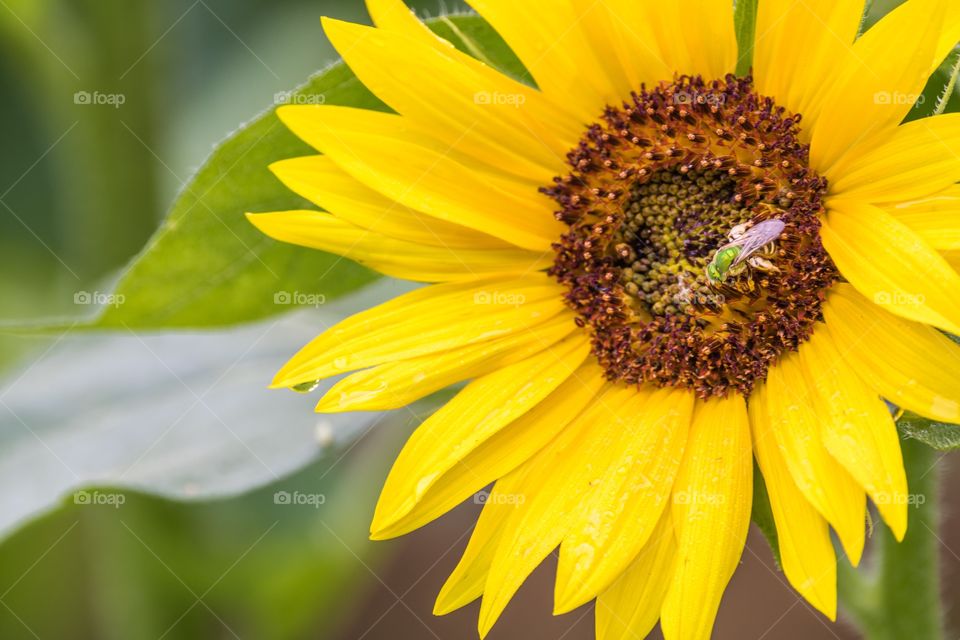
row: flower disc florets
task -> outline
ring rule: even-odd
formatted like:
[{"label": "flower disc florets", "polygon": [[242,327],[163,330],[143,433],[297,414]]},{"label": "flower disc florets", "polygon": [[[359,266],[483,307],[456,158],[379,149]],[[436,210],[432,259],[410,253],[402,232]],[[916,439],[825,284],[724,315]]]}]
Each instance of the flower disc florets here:
[{"label": "flower disc florets", "polygon": [[809,336],[820,317],[824,292],[839,276],[818,238],[826,181],[808,167],[808,146],[799,142],[800,118],[754,92],[751,79],[731,76],[708,84],[698,77],[684,77],[635,94],[622,108],[607,108],[602,122],[590,126],[581,143],[567,155],[573,171],[543,190],[562,206],[556,216],[571,228],[554,246],[557,254],[551,274],[569,287],[568,302],[579,314],[578,322],[591,330],[594,353],[612,381],[687,386],[703,397],[721,396],[733,389],[746,395],[783,351],[794,349]]}]

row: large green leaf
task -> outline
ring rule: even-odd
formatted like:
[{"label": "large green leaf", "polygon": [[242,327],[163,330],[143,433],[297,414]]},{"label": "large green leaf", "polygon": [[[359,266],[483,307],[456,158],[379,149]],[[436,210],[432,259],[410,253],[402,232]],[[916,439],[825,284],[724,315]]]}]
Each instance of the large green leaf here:
[{"label": "large green leaf", "polygon": [[[86,302],[101,302],[101,314],[77,327],[153,329],[225,326],[260,319],[291,310],[300,303],[331,300],[377,278],[374,273],[344,258],[271,240],[252,227],[242,214],[247,211],[259,212],[312,207],[306,202],[286,189],[266,168],[276,160],[316,153],[282,126],[272,107],[225,140],[180,193],[164,223],[145,248],[120,277],[113,293],[79,292]],[[431,19],[430,26],[458,48],[523,81],[533,82],[514,54],[486,22],[474,15],[455,15]],[[343,63],[336,63],[318,74],[297,90],[277,96],[277,102],[333,104],[380,110],[387,108],[370,93]]]},{"label": "large green leaf", "polygon": [[[282,125],[271,108],[223,142],[178,196],[167,219],[145,249],[122,276],[109,303],[96,325],[100,327],[129,327],[144,328],[217,326],[258,319],[288,310],[300,299],[331,299],[372,280],[375,275],[352,262],[328,254],[273,241],[254,229],[243,216],[244,212],[304,208],[310,205],[286,189],[267,169],[270,162],[313,152]],[[313,77],[305,86],[281,98],[302,103],[328,103],[378,109],[384,108],[343,64],[337,64]],[[297,297],[296,292],[314,295]]]}]

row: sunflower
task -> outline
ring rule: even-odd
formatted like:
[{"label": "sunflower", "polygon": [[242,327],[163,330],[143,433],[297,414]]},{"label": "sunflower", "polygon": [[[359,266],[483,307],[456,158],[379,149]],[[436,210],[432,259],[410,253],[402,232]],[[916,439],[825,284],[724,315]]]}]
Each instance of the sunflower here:
[{"label": "sunflower", "polygon": [[529,573],[558,548],[555,614],[595,601],[598,638],[644,638],[659,621],[667,639],[708,638],[725,588],[739,562],[750,522],[754,459],[767,485],[786,577],[802,596],[832,620],[836,615],[837,560],[831,528],[850,563],[860,562],[868,498],[899,540],[907,528],[907,487],[896,425],[883,399],[932,419],[960,422],[960,348],[941,332],[960,332],[960,187],[960,113],[902,123],[933,72],[960,39],[960,9],[946,0],[908,0],[861,35],[863,0],[760,0],[752,76],[736,77],[737,45],[729,0],[468,0],[522,61],[537,87],[510,78],[434,34],[398,0],[367,0],[376,28],[325,19],[325,31],[352,71],[393,113],[323,105],[281,107],[279,118],[322,155],[284,160],[271,167],[282,182],[324,210],[250,214],[253,224],[273,238],[342,255],[388,275],[428,284],[345,320],[310,342],[275,376],[275,388],[308,388],[321,379],[346,373],[319,402],[318,412],[395,409],[458,382],[470,382],[413,433],[389,474],[372,521],[372,538],[386,539],[417,529],[493,484],[461,561],[440,592],[435,613],[448,613],[482,596],[478,631],[485,636]]}]

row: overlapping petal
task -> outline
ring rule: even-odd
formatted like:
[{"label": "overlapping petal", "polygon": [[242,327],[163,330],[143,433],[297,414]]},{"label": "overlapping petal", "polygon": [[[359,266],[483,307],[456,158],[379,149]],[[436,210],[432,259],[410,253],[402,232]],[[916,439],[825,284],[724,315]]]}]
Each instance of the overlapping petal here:
[{"label": "overlapping petal", "polygon": [[821,432],[821,420],[813,406],[814,391],[809,388],[799,356],[792,354],[783,358],[780,364],[769,371],[764,390],[761,385],[760,395],[767,399],[765,410],[770,422],[770,429],[795,483],[802,494],[833,527],[852,563],[857,566],[862,554],[865,537],[865,493],[850,474],[826,449]]},{"label": "overlapping petal", "polygon": [[565,311],[562,287],[544,274],[532,274],[526,277],[495,278],[466,282],[434,285],[411,292],[348,318],[327,330],[303,348],[278,372],[273,381],[273,387],[288,387],[359,369],[418,357],[499,338],[540,324]]},{"label": "overlapping petal", "polygon": [[641,390],[643,404],[638,415],[629,417],[622,426],[623,431],[615,445],[615,455],[592,484],[593,490],[568,517],[571,530],[561,544],[556,582],[555,613],[567,612],[593,599],[621,574],[646,544],[669,501],[670,491],[682,460],[694,404],[694,394],[680,389]]},{"label": "overlapping petal", "polygon": [[[960,40],[960,24],[945,23],[947,0],[911,0],[894,9],[858,39],[844,55],[835,61],[835,70],[830,77],[830,87],[824,96],[819,116],[807,125],[812,131],[810,158],[812,166],[821,173],[827,173],[839,159],[885,139],[903,119],[921,93],[931,73],[944,59],[952,46],[944,49],[940,40]],[[821,33],[821,38],[834,37],[831,33]]]},{"label": "overlapping petal", "polygon": [[745,402],[741,395],[735,395],[698,403],[694,415],[683,463],[673,491],[672,517],[677,539],[677,564],[661,611],[661,623],[666,639],[697,640],[709,638],[723,593],[739,562],[747,536],[752,504],[752,454],[750,428]]},{"label": "overlapping petal", "polygon": [[952,186],[943,191],[931,196],[917,200],[907,201],[887,206],[886,209],[900,221],[906,225],[931,247],[940,251],[960,251],[960,187]]},{"label": "overlapping petal", "polygon": [[411,209],[488,234],[527,249],[546,250],[561,231],[560,223],[555,220],[548,199],[537,192],[538,183],[524,181],[508,171],[476,162],[449,144],[442,143],[401,116],[359,109],[321,105],[297,105],[278,108],[278,115],[297,135],[332,159],[340,168],[357,180]]},{"label": "overlapping petal", "polygon": [[839,284],[833,288],[824,306],[825,328],[833,338],[840,352],[873,389],[889,401],[928,418],[955,423],[960,422],[960,375],[960,347],[936,329],[897,316],[866,298],[849,285]]},{"label": "overlapping petal", "polygon": [[784,573],[791,584],[806,600],[832,620],[836,620],[837,604],[837,574],[836,557],[827,522],[800,491],[789,468],[773,431],[768,409],[769,401],[766,385],[762,385],[754,391],[748,404],[755,456],[766,486],[776,527],[781,561]]},{"label": "overlapping petal", "polygon": [[410,512],[434,483],[480,444],[535,407],[576,371],[588,355],[588,343],[584,336],[576,335],[527,359],[476,379],[422,424],[408,440],[391,469],[376,509],[373,528],[380,529]]},{"label": "overlapping petal", "polygon": [[277,161],[269,168],[290,190],[349,223],[397,239],[429,246],[451,247],[461,249],[501,249],[514,246],[502,240],[460,225],[418,212],[388,198],[353,178],[338,167],[329,157],[319,155]]},{"label": "overlapping petal", "polygon": [[960,335],[960,276],[938,252],[907,226],[879,207],[858,201],[833,200],[821,231],[823,244],[840,271],[858,291],[894,313]]},{"label": "overlapping petal", "polygon": [[869,202],[895,202],[912,200],[939,193],[960,181],[960,113],[951,113],[917,120],[898,126],[882,144],[833,165],[825,174],[830,184],[830,194],[835,198],[863,200]]},{"label": "overlapping petal", "polygon": [[[864,0],[811,0],[800,2],[793,0],[763,0],[759,1],[754,48],[754,77],[759,93],[770,96],[793,112],[803,114],[804,122],[816,122],[838,60],[842,60],[853,46],[859,28],[864,7]],[[804,127],[804,133],[809,138],[809,127]]]},{"label": "overlapping petal", "polygon": [[508,335],[502,338],[470,345],[439,353],[388,363],[353,373],[336,383],[321,400],[317,408],[318,412],[336,412],[382,410],[399,408],[460,381],[482,376],[525,359],[551,347],[575,330],[573,314],[561,314],[546,322]]},{"label": "overlapping petal", "polygon": [[602,370],[594,363],[587,361],[540,403],[466,453],[459,461],[436,480],[410,511],[402,515],[395,514],[393,521],[375,519],[371,529],[373,538],[386,538],[404,534],[442,515],[472,494],[524,464],[559,434],[596,396],[605,382]]},{"label": "overlapping petal", "polygon": [[262,214],[248,214],[248,219],[266,235],[278,240],[340,255],[387,275],[413,281],[428,282],[444,282],[458,280],[471,280],[490,275],[528,273],[548,268],[552,262],[552,254],[515,248],[493,249],[470,249],[432,246],[396,239],[359,227],[326,213],[307,210],[297,210]]},{"label": "overlapping petal", "polygon": [[807,343],[801,346],[799,354],[806,373],[815,409],[821,418],[821,436],[826,450],[839,461],[866,491],[897,539],[902,539],[907,527],[907,485],[897,429],[889,410],[877,393],[863,382],[859,375],[840,355],[840,349],[826,332],[816,332]]}]

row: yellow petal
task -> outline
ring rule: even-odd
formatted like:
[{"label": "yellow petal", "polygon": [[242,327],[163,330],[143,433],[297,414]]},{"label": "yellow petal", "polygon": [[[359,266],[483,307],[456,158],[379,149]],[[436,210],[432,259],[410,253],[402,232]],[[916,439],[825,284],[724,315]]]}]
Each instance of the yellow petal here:
[{"label": "yellow petal", "polygon": [[342,169],[356,179],[392,199],[417,211],[497,237],[524,248],[547,251],[562,231],[562,225],[555,220],[549,199],[536,191],[539,185],[520,181],[492,168],[483,166],[444,144],[432,139],[401,116],[359,109],[321,105],[282,106],[277,111],[279,117],[298,136],[327,155]]},{"label": "yellow petal", "polygon": [[836,557],[827,522],[807,500],[799,490],[784,459],[772,430],[767,408],[769,402],[765,385],[761,384],[754,391],[749,402],[749,409],[754,451],[765,482],[777,531],[781,561],[784,573],[791,584],[808,602],[832,620],[836,620],[837,600],[837,574]]},{"label": "yellow petal", "polygon": [[631,0],[606,0],[599,2],[592,0],[572,0],[575,14],[592,48],[605,63],[606,73],[615,86],[621,100],[625,99],[643,83],[650,85],[673,77],[675,70],[664,61],[658,45],[645,3]]},{"label": "yellow petal", "polygon": [[570,113],[565,95],[559,102],[547,99],[542,93],[531,89],[526,84],[505,80],[503,74],[489,65],[483,53],[469,34],[458,28],[455,21],[446,19],[445,23],[465,45],[474,57],[458,50],[449,42],[439,36],[417,19],[402,0],[367,0],[367,7],[372,19],[378,27],[404,35],[440,51],[472,72],[482,77],[485,84],[483,90],[501,86],[508,82],[500,91],[500,95],[521,94],[526,98],[518,114],[499,112],[500,116],[507,119],[519,118],[541,144],[549,146],[560,159],[572,148],[583,134],[583,124],[574,114]]},{"label": "yellow petal", "polygon": [[822,242],[841,273],[863,294],[892,312],[907,318],[932,325],[955,334],[960,334],[960,277],[941,255],[923,241],[915,232],[879,207],[855,201],[832,200],[828,203],[829,211],[821,230]]},{"label": "yellow petal", "polygon": [[317,407],[317,412],[375,411],[399,408],[410,404],[434,392],[463,380],[481,376],[534,355],[558,342],[575,330],[572,314],[562,314],[540,325],[508,335],[501,339],[478,343],[445,352],[386,364],[366,369],[350,375],[336,383],[321,400]]},{"label": "yellow petal", "polygon": [[436,481],[411,511],[391,524],[374,529],[373,537],[378,539],[395,537],[409,532],[439,517],[493,481],[504,476],[531,458],[564,429],[599,392],[605,382],[604,372],[595,364],[588,361],[539,404],[477,446]]},{"label": "yellow petal", "polygon": [[960,250],[955,250],[951,251],[947,251],[941,252],[941,254],[951,267],[956,271],[960,272]]},{"label": "yellow petal", "polygon": [[889,205],[885,208],[900,221],[905,224],[930,246],[939,251],[960,251],[960,187],[953,186],[937,194],[918,200],[902,202],[894,205]]},{"label": "yellow petal", "polygon": [[853,566],[858,564],[863,551],[865,531],[865,494],[852,477],[826,449],[820,431],[821,418],[813,407],[813,393],[804,377],[803,368],[798,355],[791,352],[769,371],[766,384],[767,412],[770,422],[770,428],[788,468],[799,490],[835,529]]},{"label": "yellow petal", "polygon": [[471,451],[542,401],[578,368],[589,352],[589,342],[586,334],[578,334],[523,361],[506,367],[471,382],[461,392],[418,427],[399,454],[389,474],[377,505],[372,528],[375,532],[388,527],[410,512],[439,478],[449,471]]},{"label": "yellow petal", "polygon": [[489,571],[503,537],[507,521],[518,507],[518,503],[526,497],[523,481],[528,469],[521,467],[495,484],[487,499],[467,547],[460,561],[440,591],[434,609],[434,615],[445,615],[468,604],[482,595]]},{"label": "yellow petal", "polygon": [[733,4],[720,0],[662,0],[658,2],[639,2],[647,11],[647,18],[654,26],[654,32],[665,62],[676,73],[701,75],[707,80],[720,79],[735,70],[737,55],[737,45],[733,22]]},{"label": "yellow petal", "polygon": [[684,389],[642,389],[635,392],[643,396],[643,404],[638,414],[625,418],[621,434],[607,468],[593,484],[593,492],[581,502],[577,510],[569,514],[570,532],[562,541],[556,579],[555,614],[568,612],[594,598],[617,578],[644,547],[669,500],[670,491],[682,458],[694,404],[694,395]]},{"label": "yellow petal", "polygon": [[288,387],[367,367],[421,356],[494,339],[538,325],[565,311],[564,288],[544,274],[537,273],[520,278],[491,278],[470,282],[435,285],[416,290],[348,318],[321,334],[302,349],[277,373],[272,385],[276,388]]},{"label": "yellow petal", "polygon": [[365,85],[388,105],[409,120],[428,126],[430,134],[452,148],[490,166],[504,168],[537,184],[548,184],[565,166],[564,151],[549,147],[531,128],[535,104],[527,111],[527,101],[543,101],[537,91],[503,75],[492,76],[478,72],[443,50],[401,33],[333,20],[325,19],[325,32],[350,68]]},{"label": "yellow petal", "polygon": [[660,610],[676,566],[677,547],[670,510],[665,509],[656,528],[643,548],[623,574],[605,591],[598,597],[596,607],[596,640],[637,640],[647,637],[660,616]]},{"label": "yellow petal", "polygon": [[[894,9],[858,39],[843,57],[834,61],[836,69],[830,89],[826,95],[818,118],[813,124],[810,154],[811,165],[822,175],[828,173],[832,165],[852,149],[891,132],[903,119],[924,87],[932,71],[945,58],[947,51],[938,51],[938,42],[942,29],[946,0],[911,0]],[[826,33],[821,37],[833,37]]]},{"label": "yellow petal", "polygon": [[841,352],[855,370],[882,396],[901,407],[932,419],[955,423],[960,421],[960,347],[935,329],[894,315],[869,301],[849,285],[839,284],[832,288],[823,309],[828,331]]},{"label": "yellow petal", "polygon": [[738,393],[723,399],[715,398],[697,404],[683,463],[673,491],[672,517],[676,531],[678,548],[676,569],[662,607],[661,625],[667,640],[696,640],[709,638],[722,595],[737,566],[745,544],[750,519],[752,500],[752,461],[749,422],[744,400]]},{"label": "yellow petal", "polygon": [[618,103],[626,97],[618,93],[616,85],[608,79],[603,62],[590,47],[569,1],[545,0],[525,0],[521,2],[504,2],[500,0],[467,0],[469,4],[498,32],[517,55],[534,78],[538,87],[551,99],[563,103],[584,122],[593,122],[601,115],[605,105]]},{"label": "yellow petal", "polygon": [[830,79],[836,68],[837,60],[843,59],[855,41],[864,7],[864,0],[807,0],[803,2],[792,0],[764,0],[759,3],[757,19],[754,62],[754,76],[759,94],[772,96],[778,103],[793,112],[803,114],[803,131],[808,138],[812,124],[817,121]]},{"label": "yellow petal", "polygon": [[457,280],[472,280],[489,275],[520,274],[547,269],[553,261],[551,254],[515,248],[493,249],[467,249],[422,245],[392,238],[354,225],[327,213],[307,210],[298,210],[261,214],[247,214],[247,219],[265,234],[277,240],[333,253],[344,257],[387,275],[408,280],[424,282],[443,282]]},{"label": "yellow petal", "polygon": [[337,167],[330,158],[321,154],[279,161],[269,166],[272,172],[292,191],[349,223],[401,240],[433,246],[474,249],[511,247],[509,243],[466,227],[417,212],[386,197],[356,180]]},{"label": "yellow petal", "polygon": [[855,156],[835,165],[825,175],[830,185],[830,192],[835,198],[860,199],[872,202],[885,202],[910,200],[941,192],[960,180],[960,113],[950,113],[916,120],[899,126],[883,142],[867,152]]},{"label": "yellow petal", "polygon": [[592,484],[607,471],[617,454],[615,450],[631,420],[642,408],[643,400],[635,387],[611,386],[566,429],[572,433],[565,442],[546,449],[534,459],[535,472],[541,480],[535,493],[527,495],[526,501],[511,517],[489,573],[480,612],[479,628],[481,636],[485,636],[517,590],[529,575],[560,542],[567,533],[571,525],[569,514],[592,493]]},{"label": "yellow petal", "polygon": [[826,330],[815,332],[809,341],[800,347],[799,352],[813,395],[814,406],[821,419],[821,433],[825,447],[846,469],[866,491],[898,540],[902,539],[907,527],[907,483],[896,426],[888,408],[874,390],[870,389],[843,359]]}]

